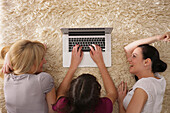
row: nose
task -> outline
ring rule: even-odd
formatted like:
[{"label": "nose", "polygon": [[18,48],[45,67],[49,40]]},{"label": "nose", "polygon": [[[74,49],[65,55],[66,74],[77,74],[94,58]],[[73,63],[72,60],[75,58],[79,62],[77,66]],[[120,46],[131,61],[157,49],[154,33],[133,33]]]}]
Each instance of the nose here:
[{"label": "nose", "polygon": [[131,55],[128,59],[128,62],[131,62],[132,58]]}]

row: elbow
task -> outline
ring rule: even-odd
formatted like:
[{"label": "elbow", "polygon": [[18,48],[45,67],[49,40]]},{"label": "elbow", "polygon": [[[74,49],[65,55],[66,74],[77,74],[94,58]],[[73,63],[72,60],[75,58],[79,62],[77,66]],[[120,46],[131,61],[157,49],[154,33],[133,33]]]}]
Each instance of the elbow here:
[{"label": "elbow", "polygon": [[129,51],[127,46],[125,46],[124,49],[124,51],[126,54],[130,52],[130,49]]},{"label": "elbow", "polygon": [[114,92],[110,92],[107,94],[108,98],[109,96],[113,104],[115,103],[118,97],[118,95],[117,91],[112,91]]}]

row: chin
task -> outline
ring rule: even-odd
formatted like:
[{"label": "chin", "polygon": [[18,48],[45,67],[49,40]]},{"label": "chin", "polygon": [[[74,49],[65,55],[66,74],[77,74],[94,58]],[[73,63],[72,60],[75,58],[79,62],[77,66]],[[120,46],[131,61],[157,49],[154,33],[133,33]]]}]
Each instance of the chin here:
[{"label": "chin", "polygon": [[131,74],[135,74],[135,72],[134,71],[130,69],[129,71]]},{"label": "chin", "polygon": [[130,68],[129,67],[129,72],[132,73],[132,69]]},{"label": "chin", "polygon": [[131,67],[130,66],[129,71],[130,73],[135,75],[136,73],[136,72],[135,68]]},{"label": "chin", "polygon": [[36,73],[41,73],[42,71],[42,69],[39,69],[39,71],[38,69]]}]

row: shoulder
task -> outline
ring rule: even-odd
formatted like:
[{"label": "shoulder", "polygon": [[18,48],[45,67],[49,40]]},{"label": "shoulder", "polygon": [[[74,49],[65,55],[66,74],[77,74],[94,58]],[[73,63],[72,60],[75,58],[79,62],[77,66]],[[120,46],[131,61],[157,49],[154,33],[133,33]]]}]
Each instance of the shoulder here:
[{"label": "shoulder", "polygon": [[154,75],[160,79],[153,78],[155,77],[142,78],[140,79],[134,84],[133,89],[140,88],[144,89],[143,88],[145,89],[152,90],[156,89],[154,88],[157,87],[162,86],[160,87],[165,86],[166,86],[166,81],[163,76],[159,75],[160,74],[156,74]]},{"label": "shoulder", "polygon": [[40,80],[40,81],[44,81],[45,79],[45,81],[48,80],[53,80],[52,76],[48,73],[44,72],[42,72],[38,74],[37,75]]},{"label": "shoulder", "polygon": [[112,106],[112,101],[107,97],[104,97],[100,98],[100,101],[103,103],[111,104]]},{"label": "shoulder", "polygon": [[105,97],[101,97],[103,98],[100,98],[99,103],[97,107],[97,109],[100,109],[101,111],[104,110],[107,112],[105,113],[111,113],[113,110],[113,106],[112,102],[109,98]]},{"label": "shoulder", "polygon": [[142,91],[146,91],[145,92],[149,97],[150,93],[151,95],[154,89],[152,88],[154,88],[153,85],[152,80],[149,78],[141,78],[141,79],[137,81],[133,87],[134,92],[137,88],[144,90]]},{"label": "shoulder", "polygon": [[40,72],[42,73],[37,74],[39,83],[40,83],[42,90],[44,93],[48,93],[50,90],[51,92],[51,90],[54,86],[54,81],[51,75],[45,72]]},{"label": "shoulder", "polygon": [[151,79],[149,78],[142,78],[140,79],[134,84],[133,89],[140,88],[147,88],[152,87],[152,83],[153,84]]},{"label": "shoulder", "polygon": [[68,102],[68,101],[67,97],[63,97],[63,96],[59,98],[56,103],[52,105],[52,109],[55,111],[56,111],[65,107]]},{"label": "shoulder", "polygon": [[152,78],[148,77],[150,78],[143,78],[137,81],[133,87],[134,92],[136,89],[142,89],[147,95],[149,100],[151,100],[151,101],[156,97],[157,93],[160,89],[157,88],[161,86],[159,80],[155,79],[156,78]]},{"label": "shoulder", "polygon": [[159,78],[160,78],[159,81],[160,82],[164,85],[166,86],[166,82],[165,78],[158,73],[155,73],[155,76]]},{"label": "shoulder", "polygon": [[52,77],[51,76],[50,74],[45,72],[40,72],[42,73],[38,73],[37,76],[46,77],[50,77],[48,76]]}]

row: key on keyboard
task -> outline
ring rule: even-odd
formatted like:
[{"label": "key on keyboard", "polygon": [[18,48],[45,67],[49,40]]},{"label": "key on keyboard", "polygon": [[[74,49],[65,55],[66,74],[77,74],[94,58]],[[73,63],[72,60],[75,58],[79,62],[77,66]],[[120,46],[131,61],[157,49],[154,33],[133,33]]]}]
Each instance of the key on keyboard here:
[{"label": "key on keyboard", "polygon": [[101,38],[97,37],[92,37],[94,38],[69,38],[69,52],[71,52],[73,48],[73,46],[77,45],[75,44],[80,44],[78,45],[82,46],[82,51],[85,52],[89,52],[90,50],[89,45],[95,44],[100,46],[102,49],[102,51],[105,51],[105,37],[99,37]]}]

